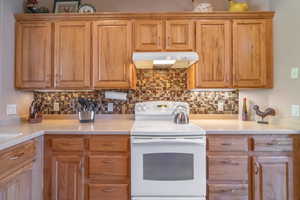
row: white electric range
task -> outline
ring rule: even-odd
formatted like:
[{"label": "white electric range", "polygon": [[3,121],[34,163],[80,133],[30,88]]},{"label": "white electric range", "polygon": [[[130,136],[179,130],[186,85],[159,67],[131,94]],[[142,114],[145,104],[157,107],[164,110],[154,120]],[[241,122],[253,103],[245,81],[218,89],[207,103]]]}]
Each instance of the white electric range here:
[{"label": "white electric range", "polygon": [[131,181],[132,185],[131,190],[132,200],[205,200],[206,196],[206,140],[205,131],[196,125],[190,124],[179,125],[173,122],[174,115],[178,106],[185,107],[187,112],[189,112],[189,104],[182,102],[170,102],[159,101],[155,102],[145,102],[136,104],[135,111],[135,122],[131,134]]}]

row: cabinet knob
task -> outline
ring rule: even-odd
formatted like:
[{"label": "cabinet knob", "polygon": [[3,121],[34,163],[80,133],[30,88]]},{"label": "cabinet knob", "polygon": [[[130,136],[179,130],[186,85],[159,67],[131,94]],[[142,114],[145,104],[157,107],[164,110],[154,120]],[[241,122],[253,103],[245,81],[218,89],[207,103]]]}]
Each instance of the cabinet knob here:
[{"label": "cabinet knob", "polygon": [[254,165],[255,171],[254,170],[255,174],[256,175],[259,173],[260,169],[260,164],[257,162],[255,162],[255,167]]}]

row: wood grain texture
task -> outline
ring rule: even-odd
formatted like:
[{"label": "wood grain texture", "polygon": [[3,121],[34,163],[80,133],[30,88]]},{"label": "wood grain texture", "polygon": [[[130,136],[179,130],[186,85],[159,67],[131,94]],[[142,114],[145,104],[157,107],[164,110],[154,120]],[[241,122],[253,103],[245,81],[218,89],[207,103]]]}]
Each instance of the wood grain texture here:
[{"label": "wood grain texture", "polygon": [[253,167],[254,169],[253,174],[254,178],[253,185],[254,200],[293,200],[293,169],[292,158],[285,156],[256,156],[253,160]]},{"label": "wood grain texture", "polygon": [[248,20],[233,20],[233,81],[234,87],[241,88],[267,88],[270,84],[268,79],[270,71],[269,72],[270,67],[268,65],[269,60],[268,60],[267,49],[272,48],[272,46],[266,46],[271,44],[266,41],[270,40],[267,34],[267,20],[256,20],[250,19]]},{"label": "wood grain texture", "polygon": [[93,152],[128,152],[129,150],[129,140],[128,136],[112,136],[106,135],[108,136],[91,136],[91,138],[89,141],[89,150]]},{"label": "wood grain texture", "polygon": [[195,48],[195,22],[192,20],[167,20],[165,23],[166,34],[165,39],[165,49],[168,51],[193,51]]},{"label": "wood grain texture", "polygon": [[54,52],[54,87],[60,89],[64,89],[68,88],[72,89],[80,88],[78,89],[90,88],[91,66],[91,22],[85,21],[72,21],[68,22],[55,22]]},{"label": "wood grain texture", "polygon": [[199,61],[196,65],[196,69],[195,74],[196,79],[195,88],[228,88],[232,87],[232,36],[231,21],[227,20],[198,20],[196,27],[196,50],[200,57]]},{"label": "wood grain texture", "polygon": [[246,136],[219,136],[213,137],[213,136],[208,138],[208,151],[213,152],[247,152],[249,148],[248,141],[248,137]]},{"label": "wood grain texture", "polygon": [[134,50],[137,51],[161,51],[163,48],[163,40],[164,42],[163,33],[163,22],[160,20],[135,20],[134,23],[133,27],[134,33],[133,37],[134,39]]},{"label": "wood grain texture", "polygon": [[246,156],[208,156],[208,179],[212,181],[226,181],[224,180],[233,181],[247,181],[248,179],[248,157]]},{"label": "wood grain texture", "polygon": [[51,62],[52,56],[52,51],[51,47],[52,43],[52,32],[51,23],[47,22],[31,22],[25,23],[21,22],[16,24],[16,30],[15,63],[15,84],[16,88],[23,89],[44,89],[52,87],[52,66]]},{"label": "wood grain texture", "polygon": [[260,136],[256,136],[253,138],[254,144],[254,151],[273,152],[292,152],[293,150],[293,138],[288,137],[284,136],[282,137],[274,136],[268,137]]},{"label": "wood grain texture", "polygon": [[51,138],[51,142],[52,150],[55,151],[72,152],[76,151],[79,152],[83,152],[84,150],[84,139],[79,137],[68,137],[70,138],[64,137],[57,137],[52,139]]},{"label": "wood grain texture", "polygon": [[208,187],[208,200],[247,200],[249,199],[248,192],[248,185],[246,184],[209,184]]},{"label": "wood grain texture", "polygon": [[89,195],[88,199],[91,200],[100,200],[98,199],[105,200],[129,200],[129,188],[128,184],[89,184],[88,187]]},{"label": "wood grain texture", "polygon": [[129,81],[131,71],[130,66],[131,62],[130,59],[132,52],[131,44],[132,40],[131,41],[132,26],[130,21],[122,20],[108,20],[102,21],[93,22],[93,88],[121,88],[126,89],[130,88],[130,79]]},{"label": "wood grain texture", "polygon": [[1,179],[7,176],[21,168],[30,163],[32,163],[35,158],[36,153],[36,149],[35,142],[33,141],[28,141],[30,142],[23,143],[7,149],[0,152],[0,179]]}]

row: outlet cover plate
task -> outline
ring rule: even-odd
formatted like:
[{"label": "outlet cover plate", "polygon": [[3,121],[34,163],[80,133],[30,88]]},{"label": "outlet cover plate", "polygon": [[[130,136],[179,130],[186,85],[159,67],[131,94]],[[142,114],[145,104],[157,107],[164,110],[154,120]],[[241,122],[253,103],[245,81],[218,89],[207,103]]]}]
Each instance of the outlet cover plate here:
[{"label": "outlet cover plate", "polygon": [[114,110],[114,104],[112,103],[108,103],[108,106],[107,111],[109,112],[113,112]]},{"label": "outlet cover plate", "polygon": [[292,117],[300,117],[300,105],[292,105],[291,109],[292,113]]},{"label": "outlet cover plate", "polygon": [[60,110],[60,104],[56,102],[53,104],[53,110],[56,111],[56,112]]},{"label": "outlet cover plate", "polygon": [[7,115],[16,115],[17,113],[17,105],[15,104],[7,104],[7,110],[6,108]]},{"label": "outlet cover plate", "polygon": [[299,68],[295,67],[296,68],[292,68],[291,71],[291,79],[298,79],[299,77]]}]

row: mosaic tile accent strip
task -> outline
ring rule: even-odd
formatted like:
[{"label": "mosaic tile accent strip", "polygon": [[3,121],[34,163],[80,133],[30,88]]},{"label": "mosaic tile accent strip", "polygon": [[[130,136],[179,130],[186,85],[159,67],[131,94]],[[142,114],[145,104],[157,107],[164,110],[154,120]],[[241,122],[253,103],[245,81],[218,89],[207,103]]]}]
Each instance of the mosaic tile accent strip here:
[{"label": "mosaic tile accent strip", "polygon": [[[189,103],[191,110],[191,114],[238,114],[239,104],[239,91],[223,92],[212,92],[208,91],[202,92],[196,92],[187,90],[187,76],[184,69],[171,69],[167,70],[137,70],[137,90],[113,90],[115,91],[126,92],[128,95],[127,101],[105,99],[105,90],[96,91],[80,92],[34,92],[34,98],[42,100],[44,105],[44,114],[76,114],[75,105],[76,100],[80,97],[86,98],[90,100],[96,100],[101,106],[97,113],[108,114],[134,114],[134,106],[136,102],[151,101],[183,101]],[[114,113],[107,112],[107,107],[108,103],[114,103]],[[218,104],[221,100],[224,104],[224,111],[218,111]],[[59,103],[60,107],[60,111],[53,111],[53,103]]]}]

